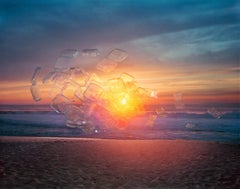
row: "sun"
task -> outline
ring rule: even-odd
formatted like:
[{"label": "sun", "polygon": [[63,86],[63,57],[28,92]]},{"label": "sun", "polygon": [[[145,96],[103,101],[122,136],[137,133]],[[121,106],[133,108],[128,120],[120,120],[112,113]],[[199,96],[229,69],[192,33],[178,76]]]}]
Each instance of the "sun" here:
[{"label": "sun", "polygon": [[122,106],[123,105],[126,105],[127,103],[126,97],[125,99],[124,97],[121,101]]}]

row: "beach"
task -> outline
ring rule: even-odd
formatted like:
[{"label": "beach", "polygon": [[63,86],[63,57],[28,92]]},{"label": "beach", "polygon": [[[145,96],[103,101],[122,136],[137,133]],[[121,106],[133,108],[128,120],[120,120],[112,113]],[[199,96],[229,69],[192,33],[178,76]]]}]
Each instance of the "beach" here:
[{"label": "beach", "polygon": [[227,143],[186,140],[131,140],[84,138],[38,137],[0,137],[0,188],[101,188],[116,188],[120,189],[127,188],[181,188],[240,188],[240,145]]}]

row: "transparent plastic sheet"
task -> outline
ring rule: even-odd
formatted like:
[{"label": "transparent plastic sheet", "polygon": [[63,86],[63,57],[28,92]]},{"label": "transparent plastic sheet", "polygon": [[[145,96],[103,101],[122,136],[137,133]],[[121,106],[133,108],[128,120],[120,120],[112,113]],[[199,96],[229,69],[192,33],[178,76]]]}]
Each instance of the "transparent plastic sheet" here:
[{"label": "transparent plastic sheet", "polygon": [[63,86],[61,90],[61,94],[69,99],[73,101],[76,100],[76,92],[80,86],[78,84],[71,82],[66,82]]},{"label": "transparent plastic sheet", "polygon": [[220,111],[213,107],[211,109],[210,107],[207,111],[208,113],[214,117],[214,118],[219,119],[224,115],[224,113]]},{"label": "transparent plastic sheet", "polygon": [[117,67],[118,63],[112,60],[108,59],[104,58],[106,59],[104,59],[97,64],[97,69],[103,72],[111,72]]},{"label": "transparent plastic sheet", "polygon": [[70,79],[74,82],[75,82],[81,87],[87,86],[86,85],[90,78],[90,75],[88,73],[81,69],[77,67],[76,68],[72,68],[71,77]]},{"label": "transparent plastic sheet", "polygon": [[55,69],[58,70],[65,70],[70,68],[71,64],[71,58],[67,57],[58,57],[55,64]]},{"label": "transparent plastic sheet", "polygon": [[[51,86],[48,94],[51,99],[50,106],[55,112],[64,114],[66,121],[66,127],[79,128],[85,133],[94,133],[96,125],[101,125],[101,127],[106,129],[115,128],[122,129],[126,127],[128,119],[142,111],[142,104],[145,98],[155,98],[157,93],[153,90],[141,88],[132,75],[124,72],[118,77],[104,80],[95,73],[90,73],[82,69],[79,65],[87,59],[80,59],[78,64],[74,66],[73,62],[80,54],[78,50],[72,49],[65,49],[57,59],[54,69],[46,74],[42,79],[43,84],[47,83]],[[97,64],[96,68],[103,72],[112,72],[119,64],[127,59],[128,55],[125,51],[118,49],[114,49]],[[31,81],[32,85],[30,89],[34,100],[37,101],[41,99],[39,88],[37,85],[40,75],[41,68],[37,67],[34,73]],[[101,54],[97,49],[85,49],[81,51],[82,57],[88,57],[92,60]],[[146,125],[153,125],[157,115],[150,115]]]},{"label": "transparent plastic sheet", "polygon": [[126,87],[125,89],[125,85],[122,79],[118,78],[114,79],[111,79],[107,81],[108,90],[113,93],[118,93],[120,91],[125,91]]},{"label": "transparent plastic sheet", "polygon": [[70,58],[74,58],[78,56],[79,55],[79,51],[76,49],[66,49],[62,51],[60,56],[63,57]]},{"label": "transparent plastic sheet", "polygon": [[40,101],[41,99],[41,95],[40,90],[38,84],[38,83],[40,76],[41,71],[41,67],[37,67],[34,71],[33,75],[31,79],[31,85],[30,89],[32,97],[34,101]]},{"label": "transparent plastic sheet", "polygon": [[99,84],[103,82],[102,80],[97,74],[93,73],[91,74],[90,75],[88,82],[96,83],[100,83]]},{"label": "transparent plastic sheet", "polygon": [[136,92],[139,96],[143,97],[143,98],[148,96],[148,92],[147,89],[140,87],[139,86],[136,90]]},{"label": "transparent plastic sheet", "polygon": [[122,62],[127,59],[128,55],[126,52],[120,49],[115,49],[111,51],[107,57],[107,58],[116,62]]},{"label": "transparent plastic sheet", "polygon": [[129,74],[127,73],[122,73],[120,77],[121,80],[126,84],[131,83],[135,81],[135,78]]},{"label": "transparent plastic sheet", "polygon": [[178,93],[174,93],[173,95],[175,103],[175,108],[178,109],[184,109],[183,94],[179,92]]},{"label": "transparent plastic sheet", "polygon": [[82,52],[82,56],[95,57],[99,56],[100,54],[99,50],[97,49],[83,49]]},{"label": "transparent plastic sheet", "polygon": [[83,115],[85,115],[83,110],[78,107],[74,105],[70,105],[68,106],[67,106],[64,112],[64,114],[67,120],[70,120],[71,122],[76,124],[77,125],[82,125],[84,120],[86,122],[87,122],[85,116]]},{"label": "transparent plastic sheet", "polygon": [[71,101],[67,98],[61,94],[57,94],[59,95],[56,95],[54,99],[51,101],[50,106],[50,107],[58,113],[65,113],[71,105]]},{"label": "transparent plastic sheet", "polygon": [[48,97],[53,98],[55,98],[58,94],[62,94],[61,93],[62,88],[59,86],[55,84],[54,83],[51,87],[51,88],[48,93]]},{"label": "transparent plastic sheet", "polygon": [[75,96],[80,100],[82,100],[80,101],[84,100],[84,93],[86,89],[86,87],[80,87],[78,88],[77,88],[75,92]]},{"label": "transparent plastic sheet", "polygon": [[71,76],[72,73],[69,71],[66,71],[62,72],[56,72],[55,76],[53,78],[53,82],[60,87],[61,87],[67,82],[70,80]]},{"label": "transparent plastic sheet", "polygon": [[83,95],[85,95],[83,96],[89,100],[93,101],[97,101],[99,99],[103,92],[104,91],[102,87],[94,83],[90,83],[86,89]]},{"label": "transparent plastic sheet", "polygon": [[48,83],[50,81],[55,77],[56,73],[55,71],[52,71],[48,73],[43,77],[42,82],[44,84]]},{"label": "transparent plastic sheet", "polygon": [[59,71],[60,70],[69,70],[67,69],[71,68],[73,60],[79,55],[79,54],[78,50],[72,49],[66,49],[62,51],[60,55],[57,59],[55,65],[55,70]]},{"label": "transparent plastic sheet", "polygon": [[31,85],[30,89],[32,96],[35,102],[36,101],[40,101],[41,99],[40,89],[39,89],[38,85]]},{"label": "transparent plastic sheet", "polygon": [[40,74],[41,70],[41,67],[37,67],[34,72],[31,80],[32,85],[36,85],[39,79]]},{"label": "transparent plastic sheet", "polygon": [[111,51],[108,55],[97,64],[96,68],[101,71],[104,72],[108,73],[114,71],[118,65],[118,63],[120,63],[126,60],[128,56],[128,54],[124,51],[119,49],[115,49]]}]

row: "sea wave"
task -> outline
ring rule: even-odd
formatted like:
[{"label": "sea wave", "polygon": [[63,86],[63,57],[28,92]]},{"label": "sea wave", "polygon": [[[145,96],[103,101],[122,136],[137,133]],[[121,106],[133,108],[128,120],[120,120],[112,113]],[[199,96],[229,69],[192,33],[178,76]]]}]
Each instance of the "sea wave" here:
[{"label": "sea wave", "polygon": [[[205,140],[236,143],[240,143],[240,125],[239,112],[234,111],[225,114],[219,119],[217,119],[208,114],[178,113],[169,113],[163,116],[159,114],[151,125],[146,124],[148,121],[148,115],[137,117],[130,121],[127,129],[123,130],[112,129],[104,130],[99,129],[98,133],[93,135],[89,135],[86,137],[115,138],[148,139],[178,139],[201,140]],[[64,115],[56,113],[52,111],[15,111],[11,112],[6,112],[0,115],[0,136],[56,136],[79,137],[87,136],[81,132],[80,129],[69,128],[65,126],[65,119]]]}]

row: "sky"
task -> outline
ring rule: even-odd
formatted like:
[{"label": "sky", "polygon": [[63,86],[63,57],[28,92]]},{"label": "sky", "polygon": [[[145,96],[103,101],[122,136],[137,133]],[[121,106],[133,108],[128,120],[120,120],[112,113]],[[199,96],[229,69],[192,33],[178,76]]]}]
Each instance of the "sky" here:
[{"label": "sky", "polygon": [[[53,68],[56,58],[63,49],[70,48],[79,49],[98,48],[103,55],[115,48],[119,48],[128,52],[130,58],[122,65],[121,70],[130,73],[145,87],[158,89],[162,99],[170,99],[175,92],[181,92],[192,103],[240,103],[239,95],[240,85],[240,0],[123,0],[119,1],[115,0],[37,0],[18,0],[12,1],[0,0],[0,104],[23,103],[33,103],[29,90],[30,82],[34,69],[38,66],[45,68]],[[89,68],[95,65],[83,62],[81,66]]]}]

